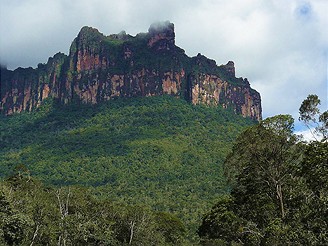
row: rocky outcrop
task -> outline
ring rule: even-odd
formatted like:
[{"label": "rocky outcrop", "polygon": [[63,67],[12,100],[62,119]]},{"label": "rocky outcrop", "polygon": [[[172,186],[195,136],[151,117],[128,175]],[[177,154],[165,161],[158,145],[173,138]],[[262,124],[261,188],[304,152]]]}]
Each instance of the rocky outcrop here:
[{"label": "rocky outcrop", "polygon": [[191,78],[191,100],[193,104],[203,104],[216,106],[220,105],[224,108],[231,108],[235,113],[240,114],[244,116],[259,120],[261,119],[261,99],[259,93],[251,89],[247,80],[243,80],[241,84],[237,85],[230,84],[229,82],[223,80],[216,75],[206,74],[199,74],[196,76]]},{"label": "rocky outcrop", "polygon": [[148,31],[150,37],[148,41],[148,47],[152,47],[156,46],[157,50],[167,50],[174,49],[175,43],[175,39],[174,24],[167,21],[168,22],[160,23],[155,23],[151,25]]},{"label": "rocky outcrop", "polygon": [[59,53],[49,59],[46,65],[39,64],[37,69],[29,68],[19,68],[14,71],[12,71],[5,69],[1,69],[1,89],[0,93],[1,97],[0,106],[0,111],[5,114],[9,115],[17,112],[26,111],[30,111],[39,106],[44,99],[50,97],[58,97],[60,91],[62,74],[62,67],[67,56],[61,53]]},{"label": "rocky outcrop", "polygon": [[36,69],[29,68],[25,69],[21,68],[11,71],[1,67],[1,98],[0,107],[1,113],[8,115],[23,111],[30,111],[39,106],[44,99],[49,97],[57,99],[63,103],[68,103],[74,99],[87,103],[95,104],[117,97],[152,96],[167,94],[186,99],[194,104],[204,104],[233,109],[238,114],[258,120],[261,120],[261,101],[259,93],[252,89],[247,79],[236,78],[234,62],[230,61],[225,65],[217,66],[215,61],[207,58],[200,54],[192,58],[188,57],[183,50],[175,45],[175,38],[174,25],[168,22],[152,24],[147,33],[142,33],[133,37],[124,32],[107,36],[103,35],[96,29],[89,27],[83,27],[72,43],[68,56],[58,53],[45,64],[39,64]]}]

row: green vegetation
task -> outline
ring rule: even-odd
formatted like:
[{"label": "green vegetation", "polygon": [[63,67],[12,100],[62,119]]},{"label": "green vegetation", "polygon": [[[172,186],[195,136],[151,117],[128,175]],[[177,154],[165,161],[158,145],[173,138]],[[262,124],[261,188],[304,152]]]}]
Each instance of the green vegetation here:
[{"label": "green vegetation", "polygon": [[185,229],[181,221],[172,215],[166,213],[158,212],[139,206],[129,206],[113,203],[107,200],[100,200],[93,197],[88,189],[81,187],[67,187],[55,188],[47,187],[35,179],[30,177],[28,171],[20,167],[13,176],[0,183],[0,245],[7,245],[184,245]]},{"label": "green vegetation", "polygon": [[[12,109],[24,102],[33,112],[24,112],[6,117],[0,114],[0,245],[222,245],[328,245],[328,111],[321,113],[318,108],[320,101],[316,95],[309,95],[300,108],[300,119],[311,129],[316,140],[309,143],[302,142],[293,132],[294,119],[287,115],[278,115],[257,123],[235,114],[241,112],[231,106],[226,109],[189,104],[192,83],[196,83],[205,74],[216,75],[234,85],[248,85],[248,80],[235,77],[229,66],[217,66],[215,62],[201,55],[190,58],[170,40],[161,40],[150,48],[149,43],[150,33],[138,35],[134,37],[122,33],[106,37],[93,28],[84,27],[72,44],[69,57],[61,53],[57,54],[45,64],[39,64],[37,69],[28,68],[11,71],[1,67],[1,93],[12,90],[23,96],[27,87],[34,96],[26,103],[24,98],[16,95],[8,98],[8,104]],[[126,98],[117,98],[95,105],[87,105],[80,102],[77,95],[70,89],[61,91],[63,82],[77,82],[82,91],[95,80],[105,81],[113,75],[124,75],[129,78],[142,76],[143,84],[151,88],[142,95],[162,93],[160,83],[166,72],[181,72],[182,68],[186,75],[181,81],[180,100],[172,96],[127,97],[138,94],[130,91],[132,87],[125,83],[120,94]],[[77,65],[77,51],[83,51],[105,62],[81,71],[73,70]],[[68,94],[56,99],[37,99],[45,84],[51,85],[53,81],[59,82],[58,93]],[[203,87],[209,91],[214,90],[215,84],[210,83]],[[227,99],[220,96],[223,105]],[[62,104],[63,100],[68,100],[70,104]],[[40,100],[43,104],[35,109]]]},{"label": "green vegetation", "polygon": [[301,118],[307,124],[311,122],[317,123],[316,132],[321,134],[322,140],[317,140],[307,144],[301,142],[293,133],[293,119],[287,115],[279,115],[265,120],[258,125],[249,128],[239,136],[225,162],[225,173],[229,180],[232,188],[230,195],[221,196],[216,205],[204,216],[203,221],[198,231],[204,245],[328,245],[328,209],[327,205],[328,189],[328,167],[327,116],[327,111],[321,114],[317,106],[321,102],[316,95],[310,95],[302,104],[300,111]]},{"label": "green vegetation", "polygon": [[226,110],[198,105],[194,106],[183,100],[168,96],[159,97],[119,99],[95,106],[79,104],[63,105],[48,100],[35,112],[18,114],[11,117],[2,117],[0,121],[0,160],[2,177],[9,176],[16,165],[23,164],[30,170],[32,177],[37,177],[45,183],[59,186],[68,185],[83,185],[90,188],[99,198],[108,198],[113,201],[150,207],[158,211],[173,213],[181,219],[191,231],[195,231],[205,210],[210,207],[219,195],[228,191],[222,170],[222,164],[236,137],[244,127],[254,123]]},{"label": "green vegetation", "polygon": [[[256,124],[231,112],[217,108],[190,105],[185,101],[168,96],[114,100],[97,106],[78,104],[64,105],[48,100],[37,111],[0,118],[0,162],[4,180],[0,182],[0,243],[5,245],[197,245],[196,228],[202,245],[328,245],[328,215],[327,202],[328,192],[328,171],[327,112],[320,113],[317,106],[321,101],[314,95],[310,95],[300,106],[300,118],[306,124],[315,123],[315,136],[321,134],[322,140],[305,143],[293,134],[293,119],[287,115],[278,115]],[[214,207],[204,215],[201,223],[200,217],[210,206]],[[232,145],[241,130],[248,126]]]}]

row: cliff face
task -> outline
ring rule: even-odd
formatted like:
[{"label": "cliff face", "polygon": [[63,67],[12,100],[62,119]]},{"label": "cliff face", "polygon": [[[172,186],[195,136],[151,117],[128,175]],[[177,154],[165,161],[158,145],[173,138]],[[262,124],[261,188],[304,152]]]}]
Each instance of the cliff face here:
[{"label": "cliff face", "polygon": [[62,68],[67,56],[61,53],[57,53],[53,58],[49,58],[48,63],[45,65],[39,64],[38,69],[26,68],[19,68],[14,71],[1,68],[0,87],[0,112],[9,115],[17,112],[26,111],[30,111],[39,106],[42,101],[50,96],[58,99],[60,91],[62,74]]},{"label": "cliff face", "polygon": [[167,94],[183,98],[194,104],[204,104],[231,108],[238,114],[258,120],[261,120],[261,101],[259,93],[252,89],[247,79],[236,78],[234,63],[230,61],[225,65],[217,66],[215,62],[201,55],[191,58],[187,56],[183,50],[175,45],[174,25],[168,22],[152,24],[147,33],[142,33],[133,37],[123,32],[109,36],[105,36],[96,29],[84,26],[71,44],[69,56],[58,53],[45,64],[39,64],[37,69],[28,68],[24,69],[20,68],[13,71],[1,69],[1,96],[0,109],[3,114],[9,115],[16,112],[29,111],[39,106],[42,101],[48,97],[56,98],[64,103],[68,103],[74,99],[94,104],[117,97],[151,96]]}]

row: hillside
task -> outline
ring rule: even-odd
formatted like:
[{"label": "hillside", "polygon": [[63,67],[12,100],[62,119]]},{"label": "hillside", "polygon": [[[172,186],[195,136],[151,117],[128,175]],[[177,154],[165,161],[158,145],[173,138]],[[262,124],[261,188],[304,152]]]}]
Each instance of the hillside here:
[{"label": "hillside", "polygon": [[222,173],[222,164],[236,137],[244,128],[253,122],[224,109],[198,105],[192,105],[183,100],[168,96],[159,96],[155,97],[137,97],[133,99],[117,99],[102,104],[88,105],[75,102],[67,106],[49,99],[36,111],[0,117],[0,160],[2,177],[9,176],[17,165],[25,165],[30,171],[31,175],[40,179],[45,183],[59,186],[66,185],[81,185],[93,187],[93,193],[100,197],[108,198],[128,204],[142,204],[157,210],[174,213],[186,223],[188,227],[194,230],[201,217],[202,213],[212,205],[218,195],[228,190]]}]

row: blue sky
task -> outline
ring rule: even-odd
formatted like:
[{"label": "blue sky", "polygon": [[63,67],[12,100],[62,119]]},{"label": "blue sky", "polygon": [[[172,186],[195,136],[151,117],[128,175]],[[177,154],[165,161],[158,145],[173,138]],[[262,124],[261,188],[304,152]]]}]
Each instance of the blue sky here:
[{"label": "blue sky", "polygon": [[[195,56],[199,52],[214,60],[219,64],[226,64],[230,59],[235,62],[237,77],[248,77],[252,87],[259,91],[262,97],[263,116],[267,117],[279,114],[291,114],[297,120],[299,106],[308,94],[317,94],[322,100],[321,110],[327,110],[328,31],[328,0],[196,0],[192,1],[182,0],[119,0],[23,0],[0,0],[0,62],[12,69],[19,67],[35,67],[39,63],[45,63],[49,57],[60,51],[67,54],[70,44],[82,26],[93,26],[105,34],[117,33],[123,30],[132,35],[147,31],[152,22],[169,20],[175,24],[176,36],[176,44],[184,49],[189,56]],[[296,123],[296,129],[302,129],[302,124]]]}]

